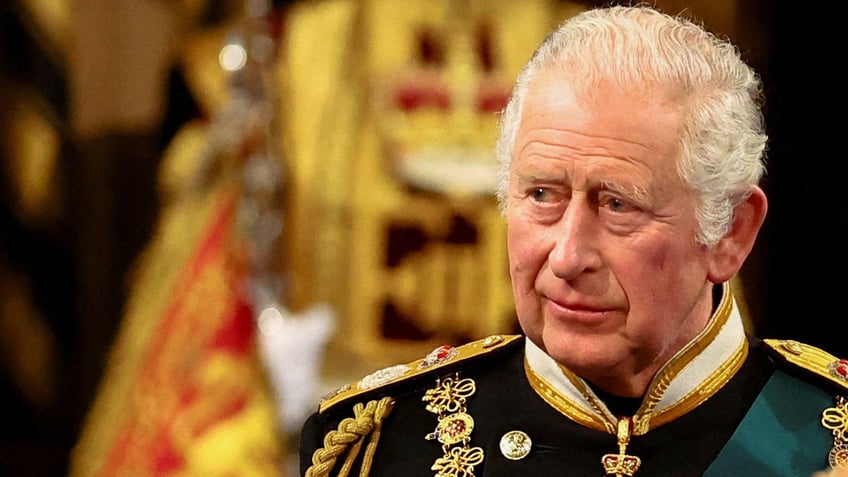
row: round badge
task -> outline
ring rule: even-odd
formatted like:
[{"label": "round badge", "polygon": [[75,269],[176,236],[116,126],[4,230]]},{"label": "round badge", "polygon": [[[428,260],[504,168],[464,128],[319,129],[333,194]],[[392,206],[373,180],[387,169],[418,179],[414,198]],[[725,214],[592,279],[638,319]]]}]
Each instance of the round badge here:
[{"label": "round badge", "polygon": [[438,441],[444,444],[451,445],[466,441],[474,429],[474,421],[472,417],[465,413],[459,412],[448,416],[440,420],[437,426],[436,433]]},{"label": "round badge", "polygon": [[514,430],[503,435],[500,441],[500,450],[504,457],[511,460],[520,460],[527,456],[531,450],[532,442],[529,436],[525,432]]},{"label": "round badge", "polygon": [[848,465],[848,445],[844,445],[834,446],[830,452],[828,457],[829,463],[831,468],[840,468],[844,466]]}]

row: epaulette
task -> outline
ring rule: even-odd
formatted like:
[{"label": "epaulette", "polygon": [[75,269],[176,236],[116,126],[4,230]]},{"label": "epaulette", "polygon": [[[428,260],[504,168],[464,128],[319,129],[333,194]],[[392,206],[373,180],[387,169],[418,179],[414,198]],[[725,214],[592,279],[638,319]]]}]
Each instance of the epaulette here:
[{"label": "epaulette", "polygon": [[324,412],[337,405],[367,393],[372,393],[378,390],[385,391],[387,387],[393,387],[425,375],[430,374],[451,366],[487,355],[508,345],[520,339],[522,335],[494,335],[455,347],[448,345],[438,347],[422,358],[406,364],[399,364],[381,369],[364,377],[357,381],[343,386],[322,399],[319,408],[319,412]]},{"label": "epaulette", "polygon": [[812,375],[819,380],[835,386],[838,391],[848,393],[848,359],[840,359],[821,349],[811,345],[792,340],[767,339],[762,340],[768,348],[773,351],[776,356],[780,357],[783,363]]}]

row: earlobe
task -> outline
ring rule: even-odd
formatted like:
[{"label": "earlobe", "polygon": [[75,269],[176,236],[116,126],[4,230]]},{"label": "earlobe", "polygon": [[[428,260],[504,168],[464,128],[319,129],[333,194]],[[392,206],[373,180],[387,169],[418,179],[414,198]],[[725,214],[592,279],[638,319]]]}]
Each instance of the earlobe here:
[{"label": "earlobe", "polygon": [[753,248],[756,238],[765,219],[768,207],[766,195],[762,189],[755,186],[749,197],[735,209],[733,225],[730,231],[713,247],[709,272],[709,279],[714,283],[719,283],[729,280],[740,270],[745,260]]}]

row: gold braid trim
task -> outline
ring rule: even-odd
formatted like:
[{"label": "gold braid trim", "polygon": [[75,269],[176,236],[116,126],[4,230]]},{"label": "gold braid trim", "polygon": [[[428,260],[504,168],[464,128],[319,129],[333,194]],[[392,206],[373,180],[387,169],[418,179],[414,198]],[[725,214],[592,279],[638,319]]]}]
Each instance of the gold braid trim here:
[{"label": "gold braid trim", "polygon": [[337,430],[331,431],[324,437],[324,446],[313,453],[312,464],[305,473],[305,477],[324,477],[329,476],[338,458],[350,447],[338,476],[345,477],[349,474],[362,445],[363,437],[370,436],[359,475],[363,477],[369,474],[384,418],[390,413],[395,401],[389,397],[385,397],[378,401],[370,401],[366,404],[358,403],[353,407],[354,417],[345,419],[340,422]]}]

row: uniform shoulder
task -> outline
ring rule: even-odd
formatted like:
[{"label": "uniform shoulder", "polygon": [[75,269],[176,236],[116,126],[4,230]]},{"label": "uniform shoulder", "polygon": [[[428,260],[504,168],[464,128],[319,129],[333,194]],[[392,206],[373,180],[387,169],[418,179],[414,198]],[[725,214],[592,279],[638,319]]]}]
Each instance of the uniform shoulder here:
[{"label": "uniform shoulder", "polygon": [[795,374],[805,375],[812,378],[816,381],[825,385],[829,388],[833,388],[840,393],[848,393],[848,359],[841,359],[815,346],[793,340],[765,339],[762,341],[775,359],[779,366],[787,368]]},{"label": "uniform shoulder", "polygon": [[450,345],[446,345],[438,347],[425,356],[409,363],[390,366],[374,372],[352,383],[343,386],[322,399],[319,406],[319,412],[324,413],[342,403],[356,399],[360,400],[366,395],[387,394],[392,389],[423,377],[438,373],[442,373],[460,364],[482,359],[488,356],[492,356],[521,342],[522,335],[494,335],[455,347]]}]

